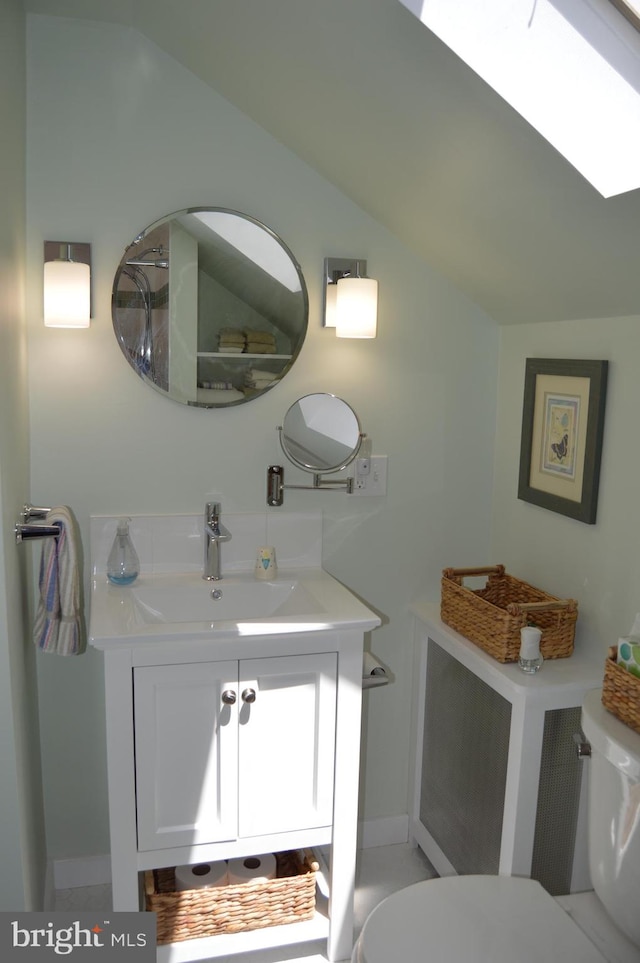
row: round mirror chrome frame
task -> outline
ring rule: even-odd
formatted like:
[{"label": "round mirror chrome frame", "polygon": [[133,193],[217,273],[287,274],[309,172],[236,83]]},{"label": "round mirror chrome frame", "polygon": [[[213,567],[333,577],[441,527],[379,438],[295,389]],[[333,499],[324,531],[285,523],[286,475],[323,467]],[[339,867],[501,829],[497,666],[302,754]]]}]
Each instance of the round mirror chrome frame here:
[{"label": "round mirror chrome frame", "polygon": [[[288,409],[283,420],[283,425],[278,427],[281,448],[288,460],[301,469],[316,474],[328,474],[340,471],[347,467],[356,457],[360,449],[364,437],[358,417],[352,407],[345,401],[330,393],[310,393],[297,400]],[[287,420],[297,407],[302,407],[304,402],[314,399],[330,399],[338,403],[334,408],[341,406],[353,420],[353,433],[356,437],[354,443],[342,459],[335,463],[325,464],[321,459],[321,455],[316,455],[316,462],[305,461],[298,457],[287,443],[286,425]],[[311,450],[307,449],[311,455],[315,454]]]},{"label": "round mirror chrome frame", "polygon": [[[304,343],[308,322],[308,294],[302,270],[285,242],[261,222],[238,211],[217,207],[191,207],[168,215],[150,224],[127,246],[115,274],[112,291],[112,318],[115,335],[127,362],[146,383],[174,401],[196,407],[213,408],[236,406],[255,399],[278,383],[292,367]],[[275,271],[257,263],[253,250],[238,248],[230,238],[229,228],[241,229],[251,242],[274,244],[268,254],[279,262]],[[206,318],[220,316],[219,326],[200,324],[201,295],[205,290],[211,295]],[[242,341],[245,331],[260,338],[248,352]],[[170,360],[169,343],[172,335],[178,349]],[[224,328],[224,351],[212,339],[221,337]],[[212,377],[202,377],[208,368]],[[175,280],[171,287],[172,263]]]}]

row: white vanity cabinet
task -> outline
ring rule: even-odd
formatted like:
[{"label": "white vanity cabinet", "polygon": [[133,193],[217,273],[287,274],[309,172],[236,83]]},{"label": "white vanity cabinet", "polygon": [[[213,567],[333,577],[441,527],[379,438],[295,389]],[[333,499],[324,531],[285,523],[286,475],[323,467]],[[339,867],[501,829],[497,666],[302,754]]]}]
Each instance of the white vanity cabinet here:
[{"label": "white vanity cabinet", "polygon": [[[322,513],[249,513],[223,516],[234,537],[224,551],[224,578],[213,583],[201,577],[204,540],[202,515],[136,516],[131,526],[141,565],[140,576],[128,587],[110,584],[104,571],[117,519],[105,516],[92,518],[92,577],[89,643],[104,658],[107,766],[113,909],[117,912],[144,910],[150,870],[313,848],[318,859],[313,917],[286,924],[179,939],[157,946],[157,963],[223,959],[264,949],[325,941],[328,961],[348,960],[353,950],[353,900],[355,887],[364,635],[381,625],[381,617],[321,567]],[[254,578],[254,545],[277,544],[279,567],[275,580]],[[306,955],[303,948],[272,954],[274,958]],[[244,903],[234,888],[220,898]],[[285,903],[294,886],[278,888]],[[169,910],[183,897],[169,893]],[[228,918],[238,920],[233,905]]]},{"label": "white vanity cabinet", "polygon": [[352,951],[364,629],[362,622],[354,628],[344,625],[333,630],[216,639],[163,638],[157,641],[95,638],[92,643],[104,653],[113,907],[117,912],[142,909],[141,884],[145,870],[310,847],[325,855],[328,864],[320,875],[315,918],[286,925],[180,941],[158,946],[157,963],[183,963],[326,938],[328,960],[345,960]]},{"label": "white vanity cabinet", "polygon": [[325,653],[228,661],[138,666],[133,671],[136,802],[138,849],[142,851],[203,844],[326,827],[332,824],[337,654]]}]

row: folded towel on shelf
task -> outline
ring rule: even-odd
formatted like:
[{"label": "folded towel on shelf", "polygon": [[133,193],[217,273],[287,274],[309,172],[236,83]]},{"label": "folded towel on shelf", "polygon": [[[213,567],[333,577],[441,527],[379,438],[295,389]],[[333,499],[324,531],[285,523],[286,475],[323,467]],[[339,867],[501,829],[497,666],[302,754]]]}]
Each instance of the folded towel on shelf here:
[{"label": "folded towel on shelf", "polygon": [[276,348],[275,344],[270,344],[263,342],[251,342],[247,341],[245,349],[247,353],[256,354],[276,354]]},{"label": "folded towel on shelf", "polygon": [[247,342],[271,344],[275,346],[276,342],[275,336],[271,333],[257,330],[245,329],[245,337]]},{"label": "folded towel on shelf", "polygon": [[40,595],[34,622],[33,635],[35,644],[41,651],[67,656],[85,652],[86,644],[80,599],[80,578],[78,564],[78,551],[75,530],[75,521],[68,507],[61,506],[50,509],[46,517],[46,525],[57,525],[60,529],[60,536],[46,539],[43,544],[39,578]]},{"label": "folded towel on shelf", "polygon": [[261,369],[249,368],[245,371],[244,378],[244,383],[246,387],[252,388],[260,390],[265,388],[273,383],[278,377],[275,373]]},{"label": "folded towel on shelf", "polygon": [[244,349],[246,340],[243,332],[239,330],[231,328],[223,328],[219,333],[218,343],[219,351],[230,353],[232,352],[241,353]]},{"label": "folded towel on shelf", "polygon": [[197,385],[198,388],[221,390],[234,390],[234,384],[229,381],[219,381],[211,382],[198,380]]},{"label": "folded towel on shelf", "polygon": [[253,366],[246,368],[244,375],[245,381],[249,379],[252,380],[272,380],[278,376],[275,371],[258,367]]}]

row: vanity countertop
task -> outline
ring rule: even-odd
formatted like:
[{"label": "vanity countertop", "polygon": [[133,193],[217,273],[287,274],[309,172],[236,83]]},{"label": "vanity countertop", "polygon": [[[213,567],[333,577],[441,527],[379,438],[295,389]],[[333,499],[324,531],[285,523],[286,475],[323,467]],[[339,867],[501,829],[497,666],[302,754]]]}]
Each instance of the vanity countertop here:
[{"label": "vanity countertop", "polygon": [[338,581],[321,568],[279,570],[277,578],[271,581],[258,580],[252,573],[238,573],[217,581],[205,581],[196,573],[143,573],[130,586],[117,586],[110,583],[104,574],[92,579],[89,643],[99,649],[181,640],[189,641],[228,642],[258,638],[349,630],[368,631],[380,625],[381,619]]}]

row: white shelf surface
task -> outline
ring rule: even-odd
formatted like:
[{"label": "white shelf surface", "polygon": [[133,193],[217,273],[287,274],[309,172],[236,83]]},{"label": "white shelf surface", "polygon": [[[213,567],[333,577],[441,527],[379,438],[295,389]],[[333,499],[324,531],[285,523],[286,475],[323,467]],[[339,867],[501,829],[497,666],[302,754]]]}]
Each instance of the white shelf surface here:
[{"label": "white shelf surface", "polygon": [[588,690],[602,685],[605,658],[604,653],[601,660],[577,650],[568,658],[546,660],[538,673],[531,675],[523,672],[516,663],[501,663],[449,626],[440,619],[440,603],[421,600],[411,605],[411,610],[418,620],[428,627],[430,636],[451,655],[513,704],[524,703],[535,706],[538,710],[567,707],[581,703],[583,694]]}]

